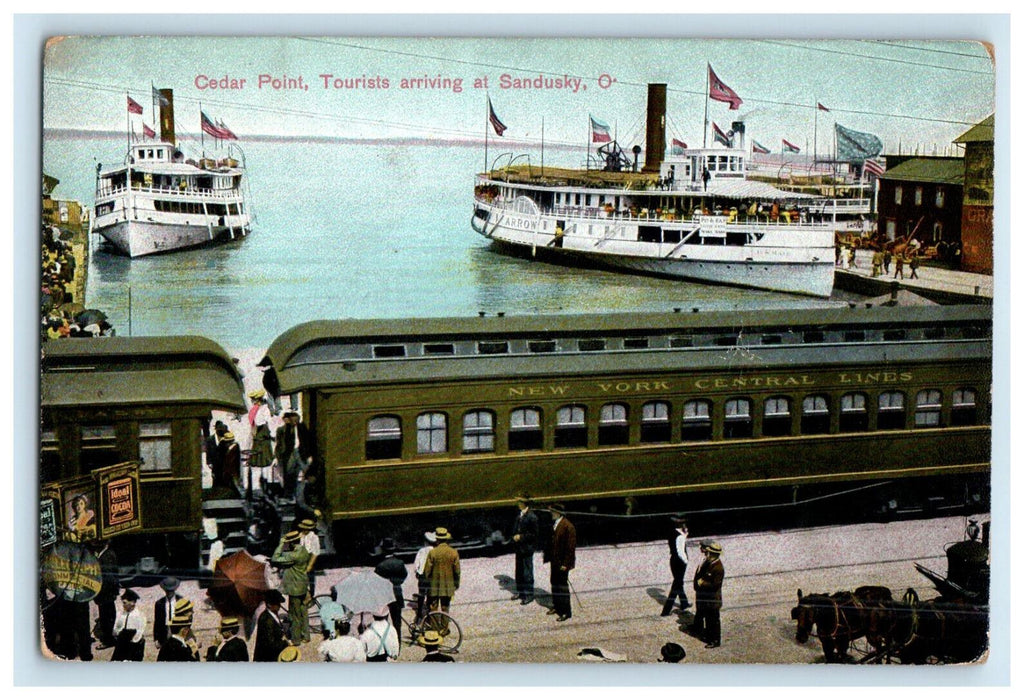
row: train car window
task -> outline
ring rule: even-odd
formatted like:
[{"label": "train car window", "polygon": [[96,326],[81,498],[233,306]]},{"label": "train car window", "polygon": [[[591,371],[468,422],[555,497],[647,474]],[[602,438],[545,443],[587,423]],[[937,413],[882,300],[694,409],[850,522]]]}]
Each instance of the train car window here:
[{"label": "train car window", "polygon": [[582,352],[589,352],[604,351],[606,348],[606,343],[604,339],[580,339],[577,343],[578,350]]},{"label": "train car window", "polygon": [[647,349],[649,345],[648,338],[646,337],[639,338],[623,338],[623,349]]},{"label": "train car window", "polygon": [[824,343],[825,334],[821,331],[805,331],[803,334],[803,343]]},{"label": "train car window", "polygon": [[939,340],[945,338],[945,329],[941,326],[935,326],[924,330],[923,337],[929,340]]},{"label": "train car window", "polygon": [[539,409],[531,407],[522,407],[513,410],[510,415],[509,446],[509,451],[536,450],[542,449],[543,444],[543,433],[541,425],[541,413]]},{"label": "train car window", "polygon": [[753,433],[753,422],[751,414],[751,400],[738,398],[729,400],[725,403],[724,412],[724,437],[729,439],[738,438],[751,438]]},{"label": "train car window", "polygon": [[671,348],[683,348],[692,347],[693,341],[691,337],[676,337],[671,337],[669,342]]},{"label": "train car window", "polygon": [[725,336],[719,337],[715,339],[715,344],[718,346],[727,346],[729,347],[736,346],[738,341],[738,336]]},{"label": "train car window", "polygon": [[557,348],[557,342],[553,340],[541,341],[543,340],[531,340],[527,343],[529,352],[534,353],[547,353],[556,352]]},{"label": "train car window", "polygon": [[600,446],[619,445],[628,444],[629,440],[628,407],[624,404],[616,403],[602,405],[600,414],[598,440]]},{"label": "train car window", "polygon": [[968,426],[976,424],[976,393],[973,389],[963,388],[954,391],[952,395],[952,404],[950,422],[952,426]]},{"label": "train car window", "polygon": [[801,434],[825,434],[830,432],[830,414],[828,397],[821,395],[811,395],[804,397],[802,406],[801,429]]},{"label": "train car window", "polygon": [[961,336],[965,339],[973,339],[989,337],[990,334],[988,328],[983,326],[966,326],[961,329]]},{"label": "train car window", "polygon": [[916,428],[922,428],[937,427],[941,425],[942,400],[942,392],[934,389],[926,389],[918,392],[916,396],[914,422]]},{"label": "train car window", "polygon": [[775,334],[768,334],[762,335],[760,341],[762,345],[781,344],[782,342],[782,336]]},{"label": "train car window", "polygon": [[771,397],[764,400],[764,411],[762,425],[762,435],[768,437],[785,436],[791,434],[791,400],[787,397]]},{"label": "train car window", "polygon": [[172,441],[171,424],[168,420],[157,422],[140,422],[139,427],[139,444],[140,472],[148,472],[172,471],[171,455]]},{"label": "train car window", "polygon": [[376,358],[387,358],[406,357],[406,349],[404,345],[383,345],[381,346],[373,346],[373,356]]},{"label": "train car window", "polygon": [[555,442],[555,448],[572,448],[587,447],[586,407],[578,405],[567,405],[559,408],[556,415]]},{"label": "train car window", "polygon": [[686,441],[705,440],[712,440],[711,402],[704,400],[689,400],[684,405],[681,430],[682,440]]},{"label": "train car window", "polygon": [[901,392],[896,391],[892,392],[884,392],[878,397],[877,429],[884,430],[901,429],[905,427],[905,395]]},{"label": "train car window", "polygon": [[862,342],[866,339],[864,331],[861,330],[857,331],[845,331],[844,336],[844,342]]},{"label": "train car window", "polygon": [[868,430],[869,424],[865,395],[861,393],[850,393],[842,396],[839,417],[839,432],[860,432]]},{"label": "train car window", "polygon": [[891,329],[884,331],[883,336],[884,341],[901,341],[906,339],[906,331],[903,329]]},{"label": "train car window", "polygon": [[477,352],[480,354],[505,354],[509,352],[509,345],[507,341],[481,341],[477,343]]},{"label": "train car window", "polygon": [[455,346],[451,343],[439,343],[435,344],[423,344],[423,354],[428,356],[433,355],[455,355]]},{"label": "train car window", "polygon": [[447,414],[436,412],[418,414],[416,423],[417,433],[417,454],[435,454],[447,452]]},{"label": "train car window", "polygon": [[484,410],[468,411],[463,418],[463,452],[469,453],[486,452],[494,452],[495,436],[495,417],[492,412]]},{"label": "train car window", "polygon": [[116,445],[116,437],[114,425],[88,425],[81,428],[81,473],[86,473],[98,468],[107,467],[122,461]]},{"label": "train car window", "polygon": [[642,408],[641,443],[659,443],[670,442],[672,435],[670,416],[670,404],[664,401],[646,402]]},{"label": "train car window", "polygon": [[392,459],[401,458],[402,434],[400,418],[393,416],[378,416],[369,420],[367,424],[366,447],[366,460]]}]

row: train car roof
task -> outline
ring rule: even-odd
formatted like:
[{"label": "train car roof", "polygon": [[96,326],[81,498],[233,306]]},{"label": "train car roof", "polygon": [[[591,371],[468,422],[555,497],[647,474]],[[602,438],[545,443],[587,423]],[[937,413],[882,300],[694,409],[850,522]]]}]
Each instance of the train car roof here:
[{"label": "train car roof", "polygon": [[44,408],[152,404],[164,403],[193,404],[234,411],[245,411],[242,379],[233,360],[220,345],[206,338],[195,336],[172,336],[168,337],[131,337],[71,338],[52,341],[44,345],[41,382],[41,403]]},{"label": "train car roof", "polygon": [[[564,315],[418,319],[313,321],[296,326],[275,339],[264,359],[276,369],[284,393],[318,387],[496,377],[522,377],[619,372],[658,372],[679,369],[743,369],[749,366],[784,367],[854,362],[858,364],[893,362],[909,359],[983,359],[991,356],[991,308],[986,306],[845,308],[728,312]],[[708,333],[710,337],[725,333],[743,338],[732,347],[653,348],[629,351],[522,353],[436,357],[354,358],[344,349],[362,344],[478,341],[568,337],[585,338],[671,334],[688,336]],[[902,327],[909,326],[940,327],[978,325],[984,334],[955,342],[916,340],[909,342],[832,342],[812,344],[761,345],[758,338],[744,339],[745,332],[760,334],[778,332],[799,334],[813,330]]]}]

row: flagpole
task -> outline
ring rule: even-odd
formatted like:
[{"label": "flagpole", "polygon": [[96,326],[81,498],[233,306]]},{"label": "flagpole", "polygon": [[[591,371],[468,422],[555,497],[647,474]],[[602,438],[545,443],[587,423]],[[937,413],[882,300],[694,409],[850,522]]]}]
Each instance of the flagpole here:
[{"label": "flagpole", "polygon": [[590,161],[591,143],[593,133],[592,122],[592,118],[589,114],[589,123],[587,144],[586,155],[586,164],[585,169],[589,170],[590,165]]},{"label": "flagpole", "polygon": [[484,166],[483,168],[485,175],[487,171],[487,154],[488,134],[489,116],[490,106],[489,95],[487,95],[488,107],[485,113],[485,124],[484,147]]},{"label": "flagpole", "polygon": [[131,148],[131,143],[129,134],[130,126],[130,113],[128,109],[129,94],[127,90],[126,95],[126,130],[127,146],[126,153],[128,154]]},{"label": "flagpole", "polygon": [[544,178],[544,132],[544,116],[542,113],[541,145],[541,177]]},{"label": "flagpole", "polygon": [[153,82],[151,82],[151,89],[152,87],[151,93],[152,119],[152,123],[156,123],[156,119],[154,109],[154,100],[155,90]]},{"label": "flagpole", "polygon": [[709,119],[708,113],[709,111],[709,99],[711,76],[708,74],[711,73],[711,65],[707,64],[708,71],[706,81],[704,117],[703,136],[703,149],[707,147],[707,139]]},{"label": "flagpole", "polygon": [[817,160],[817,135],[818,113],[819,111],[818,106],[819,102],[814,100],[814,131],[813,148],[814,150],[813,157],[814,166]]},{"label": "flagpole", "polygon": [[202,154],[202,158],[206,158],[205,149],[205,145],[204,136],[205,132],[203,126],[203,114],[202,103],[198,100],[198,107],[199,109],[202,128],[201,129]]}]

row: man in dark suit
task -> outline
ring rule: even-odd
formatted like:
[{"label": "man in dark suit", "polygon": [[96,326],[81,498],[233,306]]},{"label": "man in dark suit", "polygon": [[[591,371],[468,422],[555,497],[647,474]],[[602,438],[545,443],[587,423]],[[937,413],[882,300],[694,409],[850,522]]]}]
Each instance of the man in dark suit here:
[{"label": "man in dark suit", "polygon": [[240,628],[240,620],[236,617],[225,617],[221,619],[220,630],[221,638],[216,640],[216,644],[209,647],[206,652],[206,661],[234,662],[243,662],[250,661],[246,643],[243,639],[237,636]]},{"label": "man in dark suit", "polygon": [[706,540],[701,543],[701,549],[706,559],[699,564],[694,577],[694,589],[696,593],[697,611],[692,627],[692,633],[706,643],[706,648],[715,648],[721,646],[720,609],[722,605],[722,585],[724,577],[724,569],[720,557],[723,549],[719,543]]},{"label": "man in dark suit", "polygon": [[277,661],[282,650],[288,646],[288,641],[278,616],[281,607],[286,598],[277,590],[268,590],[265,596],[265,609],[259,617],[257,627],[257,635],[254,653],[254,662]]},{"label": "man in dark suit", "polygon": [[175,592],[180,584],[179,579],[170,576],[164,579],[160,585],[166,595],[155,603],[153,623],[154,629],[154,640],[159,649],[169,636],[169,624],[173,616],[175,602],[183,598]]},{"label": "man in dark suit", "polygon": [[226,446],[223,441],[223,436],[229,430],[223,421],[216,421],[214,429],[207,438],[205,444],[205,454],[208,465],[212,473],[213,487],[230,487],[232,482],[224,483],[224,459]]},{"label": "man in dark suit", "polygon": [[275,439],[275,456],[283,475],[285,494],[287,498],[296,498],[299,473],[307,472],[312,460],[312,444],[310,432],[307,427],[300,422],[298,413],[292,411],[284,412],[284,424],[277,429]]},{"label": "man in dark suit", "polygon": [[670,571],[673,576],[673,582],[661,613],[662,616],[669,616],[675,603],[679,598],[681,611],[691,606],[684,589],[684,580],[687,568],[688,558],[686,547],[688,532],[685,515],[677,515],[672,518],[673,522],[673,528],[668,537]]},{"label": "man in dark suit", "polygon": [[551,545],[544,553],[544,562],[551,562],[550,579],[552,590],[553,608],[548,610],[548,614],[557,614],[557,620],[561,622],[570,619],[572,615],[568,575],[575,566],[576,532],[574,527],[565,516],[565,507],[560,504],[554,504],[549,507],[553,522],[553,529]]},{"label": "man in dark suit", "polygon": [[168,626],[169,635],[158,654],[157,661],[166,662],[199,661],[199,656],[192,638],[192,627],[193,617],[192,613],[174,616]]},{"label": "man in dark suit", "polygon": [[514,533],[512,538],[515,548],[515,571],[516,593],[512,596],[512,600],[520,599],[523,606],[534,601],[534,578],[533,559],[538,533],[538,518],[529,507],[529,498],[521,494],[516,501],[519,512],[514,525]]},{"label": "man in dark suit", "polygon": [[97,633],[100,648],[106,648],[115,646],[115,640],[113,632],[116,616],[116,607],[115,603],[120,593],[120,582],[118,576],[118,567],[117,556],[106,539],[95,543],[93,547],[99,561],[102,578],[102,586],[94,601],[98,608]]},{"label": "man in dark suit", "polygon": [[395,601],[389,604],[390,617],[400,640],[401,634],[401,613],[404,607],[403,583],[407,578],[408,572],[404,562],[395,555],[396,547],[392,538],[384,538],[379,547],[380,553],[384,556],[374,569],[375,574],[390,581],[395,595]]}]

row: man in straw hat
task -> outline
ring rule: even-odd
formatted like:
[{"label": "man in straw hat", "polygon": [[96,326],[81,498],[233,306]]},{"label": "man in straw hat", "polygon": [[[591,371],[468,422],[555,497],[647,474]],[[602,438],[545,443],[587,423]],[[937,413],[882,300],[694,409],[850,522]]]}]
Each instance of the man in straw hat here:
[{"label": "man in straw hat", "polygon": [[426,614],[428,601],[429,583],[425,569],[429,553],[431,552],[436,543],[436,537],[434,532],[424,532],[424,546],[420,548],[416,554],[413,565],[413,569],[416,575],[418,587],[416,596],[417,608],[417,619],[421,619]]},{"label": "man in straw hat", "polygon": [[455,662],[454,657],[439,651],[441,639],[437,631],[433,630],[428,630],[418,639],[418,643],[426,649],[426,654],[421,662]]},{"label": "man in straw hat", "polygon": [[429,606],[431,610],[449,611],[450,601],[460,585],[460,568],[458,552],[448,544],[451,539],[451,535],[446,527],[437,527],[434,533],[436,544],[427,556],[425,574],[429,584],[428,597]]},{"label": "man in straw hat", "polygon": [[249,655],[246,643],[238,634],[240,627],[240,619],[234,616],[222,618],[220,625],[220,636],[214,640],[214,644],[207,649],[205,661],[234,662],[244,662],[249,661]]},{"label": "man in straw hat", "polygon": [[666,616],[670,615],[676,600],[680,600],[680,609],[683,610],[691,606],[683,586],[688,563],[687,544],[688,529],[686,522],[686,516],[679,514],[672,517],[672,530],[668,535],[669,557],[669,565],[673,578],[673,582],[662,610],[661,615]]},{"label": "man in straw hat", "polygon": [[521,493],[516,499],[516,505],[519,511],[515,521],[512,539],[515,549],[515,573],[516,593],[512,596],[512,600],[520,600],[523,605],[532,603],[534,599],[534,580],[533,555],[535,551],[539,525],[537,517],[530,508],[529,497]]},{"label": "man in straw hat", "polygon": [[301,534],[301,539],[300,544],[309,553],[309,560],[306,566],[306,571],[308,579],[308,587],[309,595],[314,596],[315,584],[315,579],[314,568],[318,557],[321,551],[321,547],[318,534],[316,531],[317,524],[315,520],[311,518],[305,518],[298,522],[296,528]]},{"label": "man in straw hat", "polygon": [[314,451],[310,431],[300,421],[299,413],[290,409],[283,416],[284,423],[276,430],[275,441],[275,456],[283,477],[283,482],[286,498],[295,499],[300,475],[307,471],[312,462]]},{"label": "man in straw hat", "polygon": [[257,625],[257,633],[254,654],[254,661],[263,662],[272,662],[277,661],[280,653],[289,643],[278,615],[285,598],[279,591],[272,589],[265,592],[265,608],[259,617]]},{"label": "man in straw hat", "polygon": [[307,611],[308,589],[308,566],[311,554],[301,545],[301,532],[294,530],[287,533],[281,540],[270,561],[273,566],[285,569],[281,586],[282,592],[289,597],[290,640],[294,644],[311,641]]},{"label": "man in straw hat", "polygon": [[133,589],[126,589],[121,597],[122,603],[122,610],[117,614],[113,629],[115,644],[111,661],[143,661],[145,649],[145,633],[146,621],[142,613],[137,606],[139,596]]},{"label": "man in straw hat", "polygon": [[[192,606],[180,605],[174,614],[169,625],[169,637],[162,646],[156,660],[160,662],[174,661],[199,661],[199,655],[192,633],[193,614]],[[180,601],[188,603],[190,601]]]},{"label": "man in straw hat", "polygon": [[175,603],[183,597],[175,592],[181,583],[177,577],[169,576],[162,580],[160,586],[166,595],[155,602],[154,610],[154,641],[159,649],[169,636],[168,626],[172,619]]},{"label": "man in straw hat", "polygon": [[704,539],[700,548],[705,557],[696,570],[694,577],[694,589],[696,593],[697,611],[692,627],[692,633],[705,643],[706,648],[715,648],[721,646],[720,609],[722,605],[722,585],[724,577],[724,568],[720,558],[723,549],[719,543]]},{"label": "man in straw hat", "polygon": [[575,568],[576,533],[575,528],[565,516],[565,507],[561,504],[552,504],[548,509],[551,514],[553,522],[553,531],[550,547],[544,550],[544,563],[550,563],[550,581],[552,589],[552,608],[548,610],[548,614],[556,614],[558,622],[566,621],[572,617],[569,581],[569,572]]}]

